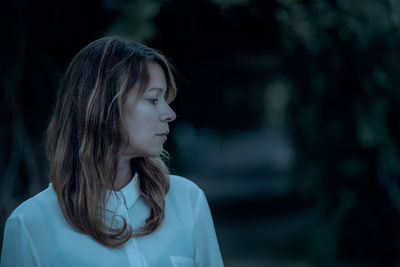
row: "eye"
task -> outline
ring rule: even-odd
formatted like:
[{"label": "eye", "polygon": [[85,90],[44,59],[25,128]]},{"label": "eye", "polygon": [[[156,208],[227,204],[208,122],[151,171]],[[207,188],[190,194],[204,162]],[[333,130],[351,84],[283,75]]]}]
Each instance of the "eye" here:
[{"label": "eye", "polygon": [[158,103],[158,99],[156,98],[149,98],[151,99],[147,99],[152,105],[156,105]]}]

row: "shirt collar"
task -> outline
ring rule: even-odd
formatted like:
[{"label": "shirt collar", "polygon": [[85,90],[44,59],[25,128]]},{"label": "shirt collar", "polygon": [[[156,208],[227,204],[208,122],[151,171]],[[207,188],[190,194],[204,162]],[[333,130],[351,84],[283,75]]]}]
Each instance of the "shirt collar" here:
[{"label": "shirt collar", "polygon": [[122,194],[125,200],[125,205],[129,210],[139,197],[140,195],[138,190],[136,186],[138,175],[136,172],[135,174],[129,183],[118,191],[117,190],[117,194],[119,191],[121,195]]},{"label": "shirt collar", "polygon": [[114,191],[106,190],[106,197],[110,192],[110,197],[107,203],[107,209],[112,209],[120,203],[124,205],[127,209],[130,209],[136,201],[139,198],[140,194],[136,186],[136,184],[138,177],[137,173],[136,173],[128,184],[122,188],[118,191]]}]

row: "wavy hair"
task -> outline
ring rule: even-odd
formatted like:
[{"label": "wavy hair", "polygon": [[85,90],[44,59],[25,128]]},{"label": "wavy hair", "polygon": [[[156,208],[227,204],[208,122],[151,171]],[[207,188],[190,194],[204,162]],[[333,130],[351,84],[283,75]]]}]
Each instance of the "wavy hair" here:
[{"label": "wavy hair", "polygon": [[127,242],[130,237],[147,235],[155,231],[161,224],[165,215],[165,196],[169,189],[168,169],[161,157],[167,155],[165,151],[159,157],[140,157],[131,160],[131,167],[138,175],[138,186],[140,194],[151,209],[150,214],[143,226],[135,230],[123,219],[123,226],[119,228],[112,228],[105,221],[106,193],[107,189],[115,189],[114,185],[118,154],[127,131],[122,114],[122,106],[128,92],[139,82],[137,97],[142,95],[149,80],[147,64],[151,62],[159,64],[164,72],[167,83],[166,99],[169,104],[175,98],[176,88],[170,64],[162,54],[142,44],[117,37],[104,37],[89,44],[74,57],[61,81],[55,105],[46,134],[46,152],[49,162],[50,177],[63,214],[68,223],[77,230],[91,236],[100,243],[110,247],[118,247]]}]

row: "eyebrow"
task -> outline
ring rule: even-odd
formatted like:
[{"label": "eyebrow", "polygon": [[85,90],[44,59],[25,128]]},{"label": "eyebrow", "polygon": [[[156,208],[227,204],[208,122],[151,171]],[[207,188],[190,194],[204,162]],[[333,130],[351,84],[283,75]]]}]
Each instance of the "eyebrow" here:
[{"label": "eyebrow", "polygon": [[151,91],[156,90],[161,92],[161,93],[165,91],[163,90],[165,89],[157,87],[153,87],[146,90],[147,91]]}]

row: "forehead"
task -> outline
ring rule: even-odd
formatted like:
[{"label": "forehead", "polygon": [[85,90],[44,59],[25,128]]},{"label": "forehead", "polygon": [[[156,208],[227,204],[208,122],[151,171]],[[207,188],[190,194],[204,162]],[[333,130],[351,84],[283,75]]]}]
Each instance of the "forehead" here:
[{"label": "forehead", "polygon": [[158,89],[162,89],[164,92],[167,88],[166,89],[167,85],[165,74],[162,68],[159,64],[151,62],[147,64],[148,80],[147,87],[146,85],[146,90]]}]

